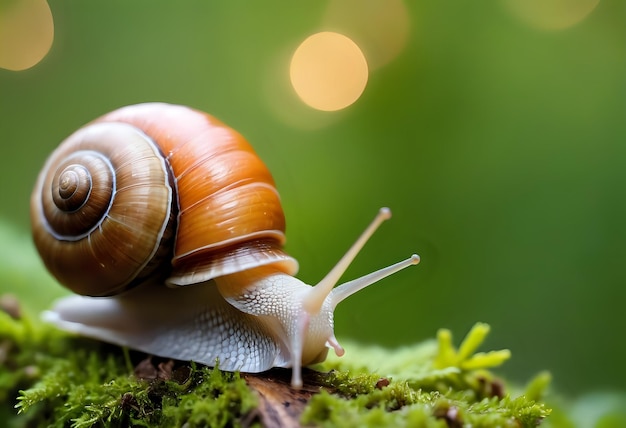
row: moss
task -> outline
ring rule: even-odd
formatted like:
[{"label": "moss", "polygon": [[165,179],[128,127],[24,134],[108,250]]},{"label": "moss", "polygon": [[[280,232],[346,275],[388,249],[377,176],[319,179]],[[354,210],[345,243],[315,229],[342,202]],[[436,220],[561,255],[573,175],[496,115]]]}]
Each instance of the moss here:
[{"label": "moss", "polygon": [[78,352],[67,360],[59,361],[31,388],[22,392],[18,404],[19,411],[29,413],[34,406],[40,405],[35,411],[56,422],[49,426],[62,427],[69,425],[79,428],[103,424],[110,426],[131,425],[158,426],[231,426],[239,418],[254,408],[255,398],[238,375],[204,367],[193,370],[189,378],[182,384],[172,381],[142,381],[129,376],[119,358],[110,355],[104,360],[95,352]]},{"label": "moss", "polygon": [[342,360],[331,358],[325,365],[336,370],[328,378],[329,387],[334,393],[324,392],[313,397],[301,418],[304,423],[325,426],[363,426],[484,427],[535,427],[550,414],[550,410],[542,403],[535,400],[547,386],[544,376],[530,383],[529,390],[533,395],[532,399],[525,393],[515,397],[507,393],[503,382],[485,369],[502,364],[510,357],[510,352],[506,350],[474,354],[490,330],[486,324],[475,325],[458,349],[453,346],[450,331],[440,329],[437,341],[430,341],[395,352],[382,349],[369,349],[353,344],[347,346],[351,355],[361,355],[384,376],[360,373],[365,367],[358,367],[352,376],[349,370],[355,370],[349,357]]},{"label": "moss", "polygon": [[[152,426],[246,426],[263,422],[257,408],[258,396],[238,374],[188,364],[146,359],[143,354],[125,352],[116,347],[85,339],[75,338],[46,325],[34,323],[28,315],[15,318],[0,310],[0,396],[7,405],[0,412],[12,426],[87,427]],[[509,357],[508,350],[478,355],[474,353],[488,332],[488,325],[478,324],[457,349],[453,345],[449,332],[442,330],[434,340],[393,352],[377,348],[366,348],[353,344],[347,346],[349,355],[341,359],[331,358],[319,368],[329,373],[317,377],[321,392],[312,395],[301,417],[301,423],[325,426],[398,426],[453,427],[470,425],[476,427],[498,426],[533,427],[551,412],[540,400],[549,381],[548,375],[542,374],[528,385],[527,392],[514,397],[505,391],[504,383],[486,369],[501,363]]]},{"label": "moss", "polygon": [[192,365],[183,379],[175,379],[175,373],[168,373],[168,378],[140,379],[129,370],[125,353],[118,348],[84,339],[74,338],[45,325],[32,324],[27,316],[16,320],[0,310],[0,346],[3,350],[0,372],[0,396],[5,404],[2,413],[13,426],[83,427],[102,426],[190,426],[234,426],[256,406],[256,398],[238,374]]},{"label": "moss", "polygon": [[256,398],[247,387],[245,382],[237,374],[222,372],[216,368],[212,369],[205,367],[195,373],[192,390],[187,388],[176,395],[169,394],[164,398],[161,423],[167,426],[207,426],[216,427],[231,426],[245,416],[256,407]]}]

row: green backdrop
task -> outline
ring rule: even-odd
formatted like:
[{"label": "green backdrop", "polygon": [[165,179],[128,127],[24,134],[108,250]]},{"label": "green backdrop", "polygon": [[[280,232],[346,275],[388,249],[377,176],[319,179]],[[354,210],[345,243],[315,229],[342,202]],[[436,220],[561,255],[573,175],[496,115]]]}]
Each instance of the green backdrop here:
[{"label": "green backdrop", "polygon": [[[122,105],[155,100],[189,105],[210,112],[244,134],[272,170],[282,197],[288,225],[288,251],[301,261],[300,278],[313,283],[325,274],[382,205],[391,206],[395,217],[381,228],[346,275],[355,277],[418,252],[423,262],[353,297],[337,308],[337,335],[373,344],[396,346],[431,338],[439,327],[448,327],[460,337],[477,321],[489,322],[493,329],[488,348],[511,348],[514,358],[502,369],[507,376],[521,380],[544,368],[553,371],[557,388],[570,393],[625,386],[626,216],[626,9],[620,0],[604,0],[579,24],[560,31],[535,29],[514,14],[505,2],[407,1],[410,32],[405,48],[395,60],[371,73],[365,93],[353,106],[335,113],[316,112],[298,104],[288,85],[288,56],[306,36],[321,30],[326,2],[207,2],[51,0],[50,4],[55,22],[55,41],[50,53],[38,66],[19,72],[0,70],[1,192],[0,216],[33,256],[28,234],[29,193],[44,159],[59,142],[85,122]],[[0,290],[21,293],[33,311],[43,307],[62,290],[44,275],[27,272],[22,281],[3,281]],[[40,262],[12,263],[15,250],[0,242],[5,259],[23,271]],[[36,281],[40,291],[29,294],[27,281]]]}]

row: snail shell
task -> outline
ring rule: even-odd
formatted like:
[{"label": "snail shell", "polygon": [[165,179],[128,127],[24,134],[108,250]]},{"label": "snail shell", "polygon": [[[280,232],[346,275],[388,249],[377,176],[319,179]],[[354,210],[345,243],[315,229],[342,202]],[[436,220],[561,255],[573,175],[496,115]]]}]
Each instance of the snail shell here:
[{"label": "snail shell", "polygon": [[67,138],[46,162],[34,189],[31,204],[31,218],[34,240],[47,268],[60,282],[79,294],[98,296],[114,295],[156,276],[167,277],[168,285],[189,285],[261,265],[275,264],[288,274],[296,274],[297,262],[281,250],[285,237],[285,219],[271,173],[241,135],[209,115],[187,107],[157,103],[149,103],[122,108],[93,121]]}]

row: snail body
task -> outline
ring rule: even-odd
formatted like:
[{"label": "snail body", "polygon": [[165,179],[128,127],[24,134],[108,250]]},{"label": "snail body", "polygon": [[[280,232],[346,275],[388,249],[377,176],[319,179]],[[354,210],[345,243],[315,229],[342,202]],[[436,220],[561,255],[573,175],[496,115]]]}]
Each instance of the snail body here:
[{"label": "snail body", "polygon": [[333,313],[337,304],[348,296],[374,282],[420,260],[416,256],[335,288],[337,281],[372,233],[391,213],[385,208],[327,277],[313,288],[294,277],[299,264],[282,249],[285,239],[285,219],[271,173],[241,135],[209,115],[187,107],[158,103],[127,106],[105,115],[77,130],[51,154],[38,178],[31,199],[31,219],[34,241],[47,268],[59,282],[78,294],[64,298],[42,316],[63,329],[160,356],[214,365],[217,361],[222,370],[258,372],[274,367],[293,367],[292,385],[301,386],[301,366],[324,360],[330,346],[339,356],[344,352],[334,336]]}]

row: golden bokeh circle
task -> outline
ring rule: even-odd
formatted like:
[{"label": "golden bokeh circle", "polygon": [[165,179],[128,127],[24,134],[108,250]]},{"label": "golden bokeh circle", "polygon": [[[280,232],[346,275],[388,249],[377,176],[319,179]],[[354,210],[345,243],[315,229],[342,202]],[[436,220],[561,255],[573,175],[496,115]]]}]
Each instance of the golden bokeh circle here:
[{"label": "golden bokeh circle", "polygon": [[334,111],[342,109],[354,103],[362,95],[368,80],[368,67],[367,62],[361,50],[354,41],[344,35],[333,32],[319,32],[305,39],[298,47],[291,58],[290,71],[290,78],[293,88],[304,103],[316,109],[326,111]]},{"label": "golden bokeh circle", "polygon": [[0,68],[16,71],[20,71],[33,67],[44,58],[51,48],[54,36],[54,27],[52,13],[46,0],[14,0],[2,6],[0,12]]}]

